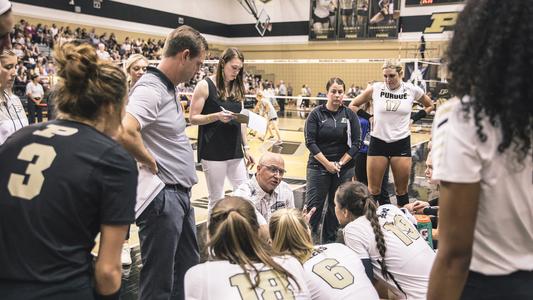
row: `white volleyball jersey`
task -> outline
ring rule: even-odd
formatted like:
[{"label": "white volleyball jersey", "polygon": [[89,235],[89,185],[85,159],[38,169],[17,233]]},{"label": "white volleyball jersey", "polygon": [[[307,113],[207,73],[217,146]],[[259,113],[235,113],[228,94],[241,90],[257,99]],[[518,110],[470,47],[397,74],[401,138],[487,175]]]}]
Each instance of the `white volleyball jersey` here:
[{"label": "white volleyball jersey", "polygon": [[[487,275],[504,275],[520,270],[533,271],[533,166],[531,149],[525,160],[518,163],[513,156],[513,145],[503,153],[499,153],[497,148],[502,139],[501,129],[492,125],[487,117],[483,116],[480,122],[487,138],[485,142],[480,142],[472,111],[468,119],[464,118],[463,107],[459,99],[455,98],[440,106],[435,116],[432,135],[433,139],[432,158],[434,167],[432,179],[458,183],[471,183],[480,182],[481,186],[474,236],[472,257],[470,270]],[[462,101],[469,101],[467,96]]]},{"label": "white volleyball jersey", "polygon": [[316,247],[312,257],[304,263],[304,268],[308,278],[308,286],[312,299],[329,300],[355,299],[379,299],[376,291],[367,276],[361,260],[354,251],[342,244],[337,243],[333,243]]},{"label": "white volleyball jersey", "polygon": [[306,282],[305,275],[302,265],[295,258],[288,256],[283,257],[274,257],[274,260],[286,270],[293,275],[300,287],[290,278],[283,277],[268,267],[260,263],[254,265],[259,271],[259,285],[256,289],[251,289],[250,281],[255,282],[255,272],[251,267],[249,273],[250,278],[246,275],[238,264],[233,264],[227,261],[209,261],[195,266],[187,271],[184,282],[185,286],[185,299],[198,300],[233,300],[294,299],[310,299],[309,293]]},{"label": "white volleyball jersey", "polygon": [[372,95],[373,103],[374,126],[370,135],[389,143],[400,140],[410,135],[410,118],[412,110],[413,101],[418,101],[424,95],[424,91],[419,87],[415,86],[411,83],[401,82],[400,87],[392,91],[387,86],[384,82],[377,82],[372,85],[373,91]]},{"label": "white volleyball jersey", "polygon": [[401,298],[414,299],[426,299],[430,271],[435,257],[435,253],[419,233],[413,224],[406,218],[401,210],[393,205],[387,204],[379,207],[377,213],[381,229],[383,233],[386,247],[385,261],[389,274],[388,279],[383,279],[380,262],[382,258],[379,253],[373,230],[370,221],[364,216],[359,217],[347,225],[344,230],[344,236],[346,245],[356,252],[360,258],[370,258],[373,266],[374,276],[384,281],[393,292]]}]

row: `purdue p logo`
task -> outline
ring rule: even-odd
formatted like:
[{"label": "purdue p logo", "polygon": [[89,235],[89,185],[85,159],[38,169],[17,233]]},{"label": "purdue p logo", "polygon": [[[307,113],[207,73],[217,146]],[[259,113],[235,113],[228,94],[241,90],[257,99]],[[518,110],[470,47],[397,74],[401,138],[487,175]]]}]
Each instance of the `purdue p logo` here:
[{"label": "purdue p logo", "polygon": [[424,33],[441,33],[445,30],[452,30],[456,23],[459,12],[448,12],[444,13],[433,13],[431,17],[432,21],[431,26],[425,28]]}]

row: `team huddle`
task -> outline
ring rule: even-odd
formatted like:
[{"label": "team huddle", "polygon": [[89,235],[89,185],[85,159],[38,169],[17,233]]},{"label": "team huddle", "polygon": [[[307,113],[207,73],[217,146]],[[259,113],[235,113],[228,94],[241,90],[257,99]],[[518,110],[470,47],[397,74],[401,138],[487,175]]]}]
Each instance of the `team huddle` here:
[{"label": "team huddle", "polygon": [[[305,144],[310,152],[306,172],[306,200],[303,210],[296,208],[292,190],[282,179],[286,172],[283,155],[266,152],[256,160],[249,151],[247,122],[242,116],[244,105],[244,55],[235,47],[224,50],[215,74],[197,83],[191,102],[189,121],[198,127],[198,159],[208,185],[207,260],[201,263],[191,189],[198,181],[193,151],[185,130],[187,124],[183,107],[177,102],[175,87],[196,75],[208,52],[208,43],[198,31],[184,24],[168,34],[159,66],[150,68],[142,55],[132,57],[123,68],[98,57],[95,47],[76,40],[53,49],[60,79],[53,90],[57,119],[29,126],[14,124],[0,150],[0,298],[8,300],[31,299],[121,299],[121,252],[132,222],[138,225],[142,265],[139,281],[139,299],[517,299],[533,299],[533,200],[532,196],[533,134],[532,85],[527,81],[532,65],[533,28],[526,13],[533,1],[468,0],[460,17],[448,50],[450,89],[456,97],[440,107],[435,115],[426,175],[439,185],[440,199],[431,202],[411,201],[407,193],[411,167],[411,125],[433,112],[431,100],[420,87],[402,81],[403,65],[391,60],[382,65],[383,81],[372,83],[347,106],[342,102],[347,87],[340,77],[332,77],[326,82],[327,102],[312,109],[304,125]],[[135,211],[139,173],[150,174],[163,183],[161,190],[138,216]],[[440,231],[437,253],[419,231],[413,214],[435,215],[430,219]],[[10,88],[5,78],[13,66],[11,52],[2,48],[0,82],[2,91]],[[0,0],[0,33],[9,32],[12,22],[10,1]],[[261,109],[281,142],[275,112],[262,102]],[[390,168],[393,178],[396,202],[383,192]],[[233,188],[233,196],[224,196],[224,181],[227,177]],[[98,257],[90,255],[99,233]],[[255,165],[256,173],[250,178],[246,168]],[[518,27],[524,36],[509,34]],[[412,114],[414,102],[423,108]]]}]

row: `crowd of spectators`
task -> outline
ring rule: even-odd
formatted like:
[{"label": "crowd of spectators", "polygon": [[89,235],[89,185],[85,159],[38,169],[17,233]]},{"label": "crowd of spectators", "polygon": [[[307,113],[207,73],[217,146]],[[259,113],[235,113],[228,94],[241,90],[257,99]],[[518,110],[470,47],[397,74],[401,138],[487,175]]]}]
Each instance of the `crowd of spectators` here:
[{"label": "crowd of spectators", "polygon": [[[82,40],[90,43],[97,49],[97,53],[100,58],[114,60],[118,63],[125,60],[132,54],[141,54],[150,60],[159,60],[164,43],[162,39],[147,38],[149,39],[126,37],[122,43],[118,41],[114,33],[106,33],[98,34],[94,28],[88,29],[80,27],[74,28],[68,26],[46,25],[40,24],[34,25],[22,19],[15,25],[11,34],[13,51],[18,56],[14,92],[21,97],[26,96],[26,87],[33,77],[38,76],[46,95],[54,81],[56,69],[50,57],[51,50],[55,45],[59,45],[72,40]],[[281,80],[276,82],[264,79],[259,75],[251,73],[245,73],[244,79],[245,93],[249,95],[254,95],[261,90],[279,110],[283,111],[285,103],[297,103],[291,99],[277,98],[276,97],[293,96],[293,89],[290,83],[286,84]],[[196,83],[215,72],[214,64],[205,64],[190,82],[180,84],[177,88],[180,100],[190,103],[190,99]],[[360,93],[362,88],[352,86],[348,92],[349,96],[354,97]],[[249,97],[247,106],[253,106],[256,102],[255,97]],[[210,55],[208,60],[217,60],[218,56]],[[311,96],[296,93],[294,95]]]}]

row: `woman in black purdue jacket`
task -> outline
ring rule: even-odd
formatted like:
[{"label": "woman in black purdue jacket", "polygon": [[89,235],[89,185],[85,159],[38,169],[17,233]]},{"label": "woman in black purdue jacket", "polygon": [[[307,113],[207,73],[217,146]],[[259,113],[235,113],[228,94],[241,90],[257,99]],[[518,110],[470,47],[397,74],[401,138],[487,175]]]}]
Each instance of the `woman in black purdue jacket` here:
[{"label": "woman in black purdue jacket", "polygon": [[[310,114],[306,121],[305,130],[305,137],[306,145],[310,152],[307,169],[306,201],[308,209],[316,207],[316,211],[310,220],[314,238],[317,242],[324,243],[330,242],[335,240],[338,223],[335,215],[334,204],[335,191],[340,184],[350,180],[354,175],[354,168],[352,157],[357,153],[360,143],[360,126],[356,114],[342,104],[346,84],[339,78],[333,77],[326,84],[328,103],[316,107]],[[318,231],[322,210],[326,206],[327,211],[324,220],[322,238]]]}]

